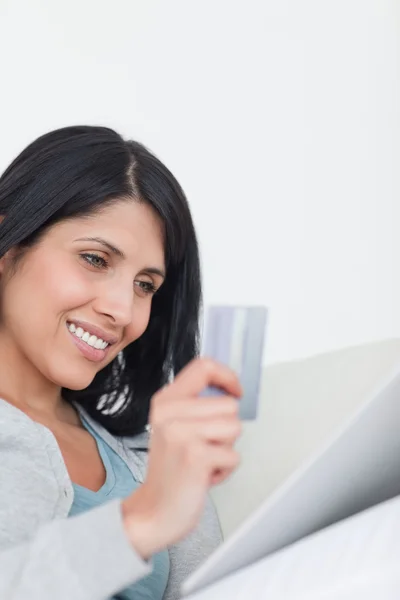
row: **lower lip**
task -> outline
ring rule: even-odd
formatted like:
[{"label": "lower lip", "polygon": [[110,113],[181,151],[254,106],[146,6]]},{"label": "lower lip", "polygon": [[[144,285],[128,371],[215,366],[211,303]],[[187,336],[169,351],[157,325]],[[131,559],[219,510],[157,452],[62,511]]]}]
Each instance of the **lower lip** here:
[{"label": "lower lip", "polygon": [[100,362],[104,360],[108,352],[109,346],[107,346],[104,350],[95,348],[90,346],[68,330],[68,332],[76,346],[87,359],[93,362]]}]

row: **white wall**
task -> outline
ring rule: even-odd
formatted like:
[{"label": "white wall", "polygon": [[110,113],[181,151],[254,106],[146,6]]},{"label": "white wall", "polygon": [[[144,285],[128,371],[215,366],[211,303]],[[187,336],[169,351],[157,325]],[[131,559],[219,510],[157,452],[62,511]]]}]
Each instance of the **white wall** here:
[{"label": "white wall", "polygon": [[0,133],[0,168],[4,167],[27,142],[51,128],[82,122],[106,124],[146,143],[172,168],[189,195],[200,237],[207,301],[267,303],[271,308],[267,362],[284,360],[400,334],[399,299],[400,243],[396,236],[399,226],[399,51],[396,38],[400,32],[396,0],[207,0],[197,1],[71,0],[67,3],[39,0],[0,0]]}]

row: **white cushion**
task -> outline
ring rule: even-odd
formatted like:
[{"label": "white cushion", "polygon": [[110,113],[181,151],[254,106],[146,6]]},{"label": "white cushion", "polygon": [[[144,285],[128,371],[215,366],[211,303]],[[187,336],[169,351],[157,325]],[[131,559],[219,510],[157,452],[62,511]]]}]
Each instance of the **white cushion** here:
[{"label": "white cushion", "polygon": [[327,439],[374,389],[400,362],[400,340],[394,339],[346,349],[294,362],[272,365],[264,368],[259,417],[255,422],[245,423],[243,433],[237,446],[242,456],[241,466],[228,481],[214,488],[212,495],[217,507],[225,537],[229,535],[258,505]]}]

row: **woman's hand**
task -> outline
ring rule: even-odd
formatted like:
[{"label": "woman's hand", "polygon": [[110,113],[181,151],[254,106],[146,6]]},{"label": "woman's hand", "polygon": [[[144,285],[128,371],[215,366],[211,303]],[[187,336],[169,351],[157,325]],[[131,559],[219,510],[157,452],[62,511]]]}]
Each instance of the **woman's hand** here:
[{"label": "woman's hand", "polygon": [[[150,422],[152,430],[147,479],[143,485],[122,503],[124,520],[129,539],[142,557],[147,558],[156,552],[179,541],[195,527],[203,511],[206,495],[211,486],[224,480],[238,466],[239,458],[233,446],[241,431],[241,424],[238,417],[238,398],[241,394],[241,389],[237,376],[228,368],[208,359],[196,359],[180,372],[173,382],[162,389],[151,399]],[[214,386],[226,391],[225,396],[203,398],[197,395],[207,386]]]}]

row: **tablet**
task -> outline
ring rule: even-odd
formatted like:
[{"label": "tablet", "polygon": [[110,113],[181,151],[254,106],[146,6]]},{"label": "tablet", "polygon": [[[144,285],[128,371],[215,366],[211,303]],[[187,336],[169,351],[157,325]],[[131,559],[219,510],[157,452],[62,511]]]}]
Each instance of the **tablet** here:
[{"label": "tablet", "polygon": [[[367,400],[326,445],[299,469],[252,514],[229,539],[216,550],[182,585],[182,594],[186,595],[202,588],[224,577],[321,529],[370,507],[400,494],[400,366]],[[251,493],[250,489],[243,493]]]}]

